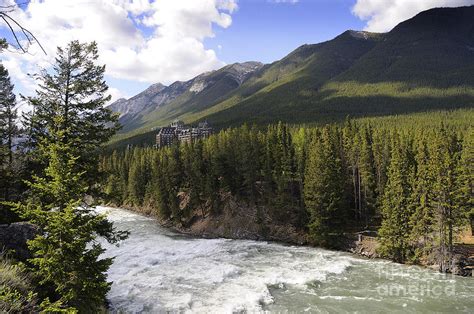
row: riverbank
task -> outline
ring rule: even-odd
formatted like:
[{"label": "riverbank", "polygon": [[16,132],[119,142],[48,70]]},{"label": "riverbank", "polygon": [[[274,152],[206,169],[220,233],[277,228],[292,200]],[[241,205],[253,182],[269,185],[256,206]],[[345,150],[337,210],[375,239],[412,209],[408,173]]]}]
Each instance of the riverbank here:
[{"label": "riverbank", "polygon": [[[193,210],[190,218],[177,223],[171,219],[161,219],[151,207],[143,207],[121,206],[120,207],[154,218],[162,226],[184,234],[205,238],[221,238],[247,240],[282,242],[288,244],[308,246],[313,246],[305,229],[295,227],[289,216],[286,224],[276,222],[265,208],[257,208],[240,203],[229,197],[226,201],[220,214],[212,215],[201,208]],[[377,251],[379,244],[376,238],[362,233],[348,233],[338,237],[331,249],[346,252],[370,259],[377,259],[381,258]],[[461,276],[472,276],[474,265],[474,244],[456,245],[452,266],[450,264],[450,273]],[[434,259],[426,259],[419,265],[434,270],[439,270],[439,266]],[[106,206],[119,207],[110,204]]]},{"label": "riverbank", "polygon": [[[433,312],[465,313],[474,307],[472,279],[437,273],[421,267],[400,265],[379,259],[359,258],[346,252],[266,241],[220,239],[208,239],[180,234],[159,225],[153,218],[126,210],[98,207],[96,211],[107,214],[118,230],[129,230],[131,235],[118,246],[103,241],[104,257],[115,258],[107,276],[112,285],[107,297],[111,312],[157,312],[224,313],[247,312],[255,313],[318,312]],[[397,288],[397,293],[390,292]]]}]

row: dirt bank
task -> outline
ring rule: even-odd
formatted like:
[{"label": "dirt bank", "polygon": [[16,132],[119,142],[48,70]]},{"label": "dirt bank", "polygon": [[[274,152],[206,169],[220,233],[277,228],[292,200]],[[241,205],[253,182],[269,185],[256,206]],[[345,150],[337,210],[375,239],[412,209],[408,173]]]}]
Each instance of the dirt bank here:
[{"label": "dirt bank", "polygon": [[[224,194],[221,199],[223,205],[219,214],[211,214],[207,208],[197,208],[190,211],[189,217],[178,222],[174,219],[164,220],[157,217],[155,212],[152,208],[146,207],[139,208],[126,206],[122,207],[154,217],[164,226],[186,234],[208,238],[215,238],[220,237],[224,238],[275,241],[299,245],[312,245],[308,237],[306,228],[301,226],[301,217],[295,217],[295,213],[289,211],[281,213],[275,218],[272,209],[257,206],[238,201],[229,194]],[[379,244],[376,237],[362,232],[354,234],[346,234],[337,238],[332,248],[338,250],[345,251],[368,258],[379,258],[377,251]],[[465,276],[472,276],[472,271],[474,264],[474,245],[456,246],[454,261],[450,269],[453,274]],[[432,260],[424,263],[426,267],[437,269],[436,261]],[[187,206],[185,197],[183,197],[180,207],[183,211]]]}]

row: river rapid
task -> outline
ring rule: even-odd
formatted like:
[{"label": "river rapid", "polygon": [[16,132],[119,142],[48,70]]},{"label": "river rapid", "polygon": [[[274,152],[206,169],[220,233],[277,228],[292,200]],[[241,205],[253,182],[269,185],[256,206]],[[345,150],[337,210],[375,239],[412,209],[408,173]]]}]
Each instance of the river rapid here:
[{"label": "river rapid", "polygon": [[116,257],[108,273],[109,280],[113,282],[108,298],[112,312],[141,313],[173,312],[208,313],[259,312],[324,312],[431,312],[474,312],[474,279],[441,274],[420,267],[400,265],[381,260],[370,260],[356,257],[350,254],[309,247],[284,245],[277,243],[242,240],[195,238],[180,234],[160,226],[155,220],[126,210],[98,206],[97,211],[106,213],[118,230],[130,230],[130,237],[116,246],[104,242],[107,257]]}]

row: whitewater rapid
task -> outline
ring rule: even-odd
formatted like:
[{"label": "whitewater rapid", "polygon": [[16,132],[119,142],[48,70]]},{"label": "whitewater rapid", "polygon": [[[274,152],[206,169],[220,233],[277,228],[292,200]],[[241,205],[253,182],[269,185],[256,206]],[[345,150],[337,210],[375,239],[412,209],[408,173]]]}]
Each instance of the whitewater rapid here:
[{"label": "whitewater rapid", "polygon": [[[116,258],[108,273],[109,280],[113,282],[108,298],[111,310],[115,312],[138,313],[175,312],[210,313],[257,312],[347,312],[390,311],[408,312],[412,311],[469,312],[474,310],[474,279],[448,276],[417,267],[398,265],[384,261],[365,260],[345,253],[307,247],[290,246],[274,243],[242,240],[194,238],[176,233],[160,226],[155,220],[121,209],[98,207],[99,212],[106,213],[118,230],[130,230],[130,236],[117,246],[103,243],[107,250],[104,256]],[[415,287],[419,291],[401,295],[394,295],[397,288],[402,291]],[[437,288],[442,294],[433,293]]]}]

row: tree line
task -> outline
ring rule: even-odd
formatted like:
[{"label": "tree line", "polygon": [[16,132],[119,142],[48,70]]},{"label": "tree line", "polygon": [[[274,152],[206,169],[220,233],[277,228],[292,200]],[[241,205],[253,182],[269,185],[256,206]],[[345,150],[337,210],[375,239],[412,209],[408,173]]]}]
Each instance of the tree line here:
[{"label": "tree line", "polygon": [[[412,116],[414,123],[402,124],[404,117],[354,120],[347,119],[344,124],[315,127],[286,125],[281,123],[263,128],[245,126],[224,130],[205,140],[158,149],[151,147],[137,147],[112,151],[102,157],[100,163],[101,170],[106,173],[102,187],[110,202],[116,205],[147,209],[154,214],[178,224],[185,224],[197,208],[209,215],[218,215],[223,209],[223,194],[228,193],[241,201],[257,208],[267,207],[274,221],[289,221],[306,232],[312,243],[329,247],[342,235],[368,229],[378,231],[381,254],[395,261],[417,263],[429,255],[435,255],[444,271],[450,261],[456,237],[468,223],[472,202],[473,131],[469,121],[455,118],[459,113],[436,112]],[[188,200],[183,207],[183,194]],[[472,111],[463,111],[472,118]]]},{"label": "tree line", "polygon": [[73,41],[63,48],[58,48],[55,60],[51,67],[43,70],[35,76],[38,84],[35,96],[22,98],[33,109],[19,118],[16,108],[17,103],[7,69],[0,65],[0,223],[11,223],[17,221],[27,221],[38,230],[36,236],[27,242],[30,258],[21,259],[13,252],[3,252],[0,256],[0,276],[4,278],[18,274],[17,282],[29,281],[19,288],[7,284],[8,280],[0,280],[0,312],[19,312],[26,309],[30,312],[96,312],[105,309],[105,298],[111,284],[107,282],[106,273],[113,260],[109,258],[99,258],[104,251],[97,239],[99,235],[114,244],[127,236],[126,232],[117,232],[105,216],[96,214],[86,196],[98,195],[97,184],[99,180],[98,159],[102,147],[118,129],[117,117],[104,106],[110,99],[104,79],[105,65],[97,65],[98,51],[96,43],[81,43]]}]

